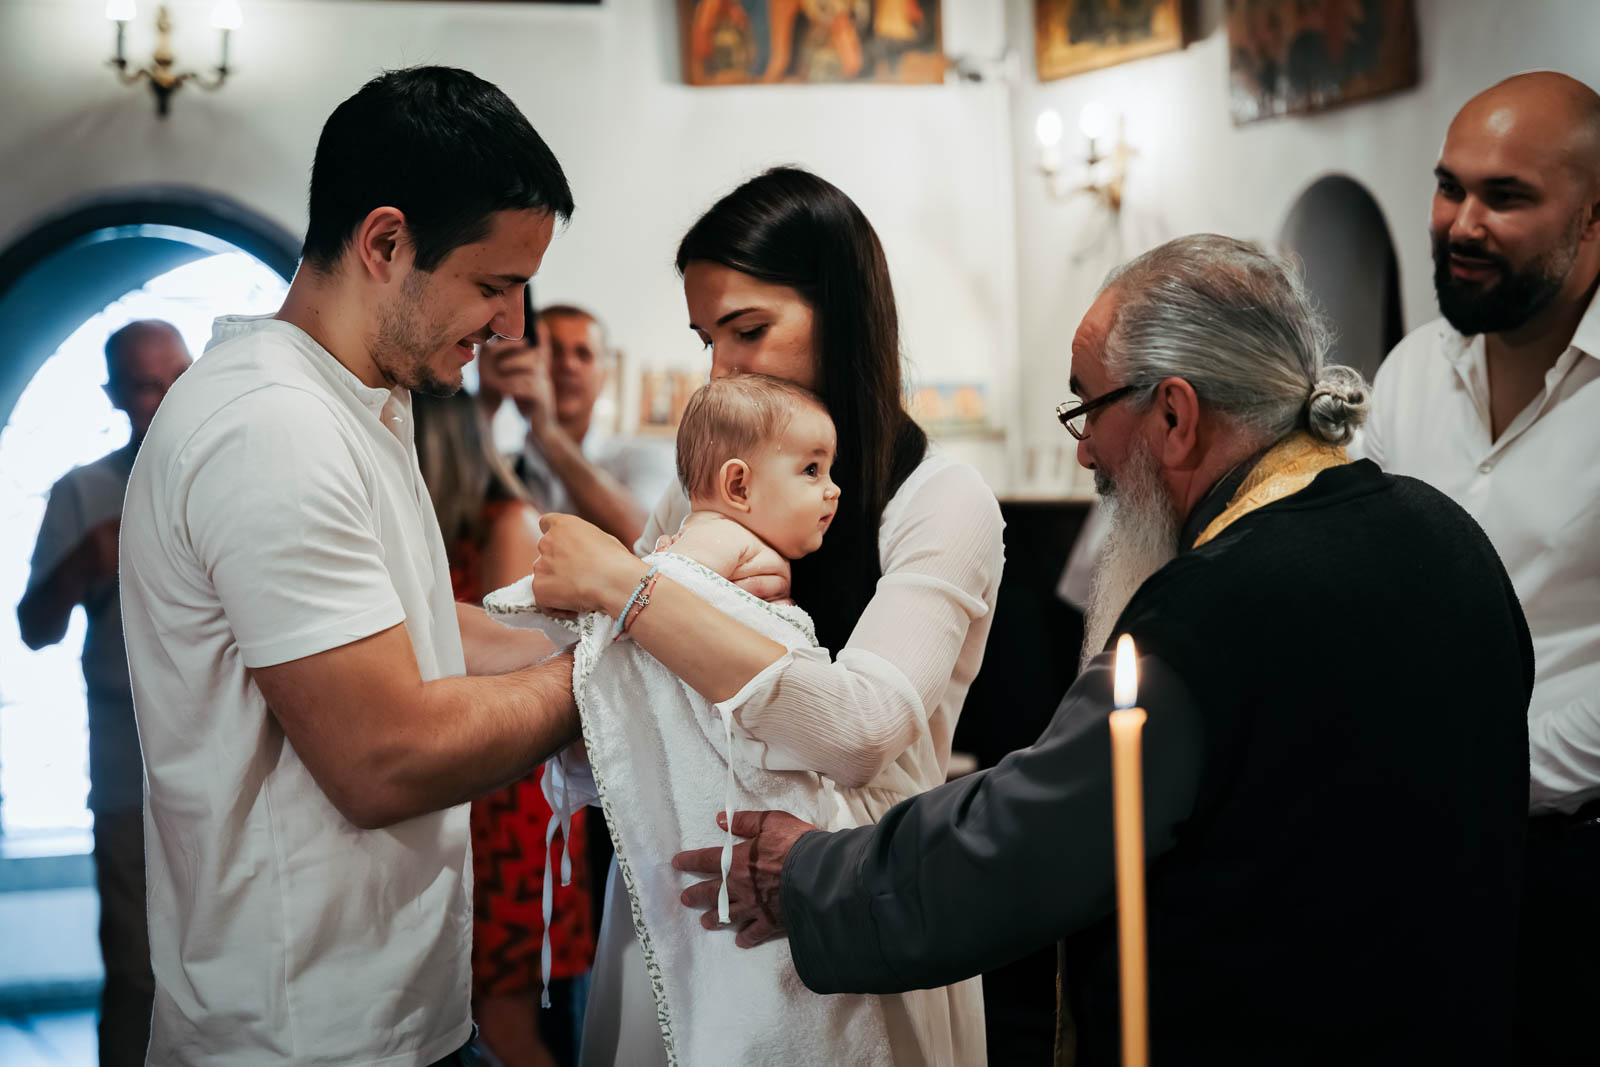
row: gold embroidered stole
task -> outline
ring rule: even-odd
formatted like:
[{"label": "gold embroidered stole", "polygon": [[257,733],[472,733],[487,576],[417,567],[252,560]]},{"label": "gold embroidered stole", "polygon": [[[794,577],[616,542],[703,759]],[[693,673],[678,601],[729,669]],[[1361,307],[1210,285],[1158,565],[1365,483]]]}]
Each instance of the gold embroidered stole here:
[{"label": "gold embroidered stole", "polygon": [[1223,512],[1207,526],[1195,541],[1194,547],[1198,547],[1213,539],[1234,522],[1259,508],[1294,495],[1307,487],[1321,471],[1351,463],[1343,447],[1319,443],[1302,430],[1287,437],[1269,450],[1246,477]]}]

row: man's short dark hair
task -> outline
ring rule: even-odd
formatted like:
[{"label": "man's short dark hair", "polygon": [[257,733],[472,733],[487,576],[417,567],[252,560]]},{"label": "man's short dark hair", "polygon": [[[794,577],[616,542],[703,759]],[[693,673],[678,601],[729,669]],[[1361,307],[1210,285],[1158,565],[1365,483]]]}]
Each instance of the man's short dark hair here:
[{"label": "man's short dark hair", "polygon": [[328,270],[338,260],[360,222],[375,208],[389,206],[404,212],[418,270],[431,271],[454,249],[486,237],[496,212],[519,209],[550,212],[564,221],[575,207],[560,163],[521,112],[500,89],[466,71],[437,65],[388,72],[372,80],[334,110],[321,131],[313,165],[304,259],[313,269]]}]

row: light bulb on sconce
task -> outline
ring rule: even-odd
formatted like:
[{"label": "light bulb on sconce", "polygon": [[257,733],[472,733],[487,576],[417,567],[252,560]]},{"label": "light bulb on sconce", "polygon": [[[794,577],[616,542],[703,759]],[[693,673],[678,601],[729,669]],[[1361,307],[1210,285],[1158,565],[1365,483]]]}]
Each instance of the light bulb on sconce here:
[{"label": "light bulb on sconce", "polygon": [[1110,111],[1100,100],[1092,100],[1082,108],[1079,118],[1080,133],[1092,144],[1107,133],[1111,123]]},{"label": "light bulb on sconce", "polygon": [[242,11],[237,0],[218,0],[212,11],[211,24],[214,28],[221,30],[236,30],[242,28]]},{"label": "light bulb on sconce", "polygon": [[136,15],[135,0],[108,0],[105,17],[115,23],[115,52],[109,63],[122,83],[129,85],[148,80],[155,95],[158,117],[168,116],[171,95],[185,84],[191,82],[208,91],[220,88],[229,74],[231,34],[241,28],[243,19],[239,0],[217,0],[212,9],[211,25],[221,33],[219,62],[209,78],[195,71],[175,71],[171,40],[172,21],[167,5],[157,7],[156,25],[158,37],[149,64],[130,72],[126,52],[126,28]]},{"label": "light bulb on sconce", "polygon": [[1127,159],[1133,154],[1124,137],[1125,117],[1119,114],[1115,117],[1116,141],[1109,154],[1102,154],[1100,144],[1113,127],[1113,114],[1100,100],[1091,100],[1082,109],[1079,116],[1079,130],[1087,144],[1083,160],[1083,181],[1070,182],[1065,178],[1060,147],[1064,123],[1054,108],[1041,112],[1036,121],[1035,131],[1040,147],[1040,169],[1047,180],[1047,188],[1053,197],[1064,199],[1084,193],[1092,194],[1114,212],[1120,211]]}]

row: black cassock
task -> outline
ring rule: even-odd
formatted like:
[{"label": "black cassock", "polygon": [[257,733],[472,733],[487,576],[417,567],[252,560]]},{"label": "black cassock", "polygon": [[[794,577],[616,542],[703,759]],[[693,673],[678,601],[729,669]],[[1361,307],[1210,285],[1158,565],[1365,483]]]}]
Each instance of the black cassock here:
[{"label": "black cassock", "polygon": [[[1527,724],[1534,661],[1522,612],[1500,561],[1476,522],[1438,491],[1362,461],[1323,471],[1303,491],[1244,515],[1202,546],[1184,551],[1139,589],[1114,631],[1131,633],[1141,652],[1139,702],[1149,713],[1144,737],[1151,1057],[1156,1064],[1497,1064],[1509,1061],[1516,917],[1528,788]],[[1108,714],[1111,709],[1110,654],[1102,654],[1071,689],[1038,742],[995,766],[897,805],[875,827],[802,837],[786,861],[781,895],[796,968],[816,992],[889,992],[950,984],[1064,938],[1066,989],[1077,1031],[1079,1065],[1120,1061]],[[1186,522],[1184,545],[1224,509],[1242,474],[1217,487]]]}]

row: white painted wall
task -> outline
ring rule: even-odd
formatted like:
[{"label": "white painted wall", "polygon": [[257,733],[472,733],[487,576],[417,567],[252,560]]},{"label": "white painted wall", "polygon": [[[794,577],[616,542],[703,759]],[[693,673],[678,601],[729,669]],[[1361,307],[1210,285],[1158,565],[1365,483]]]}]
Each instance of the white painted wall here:
[{"label": "white painted wall", "polygon": [[[1032,73],[1033,0],[944,0],[947,51],[991,56],[1009,39],[1022,57],[1019,84],[691,89],[680,84],[674,0],[608,0],[596,10],[512,3],[436,3],[393,0],[244,0],[246,24],[235,43],[236,79],[215,96],[184,89],[166,123],[156,120],[148,93],[119,88],[100,65],[112,44],[102,0],[0,0],[0,247],[48,214],[115,187],[180,182],[222,191],[299,232],[314,141],[327,112],[377,69],[428,61],[467,66],[507,89],[550,142],[573,180],[580,211],[552,248],[538,286],[541,301],[573,300],[599,309],[635,365],[694,365],[701,357],[687,328],[671,259],[680,234],[717,195],[766,165],[790,160],[816,169],[857,198],[885,241],[901,305],[907,354],[922,380],[984,380],[997,421],[1009,430],[1010,472],[998,446],[965,444],[999,490],[1055,491],[1075,483],[1070,445],[1050,413],[1065,391],[1069,338],[1106,268],[1178,233],[1213,230],[1271,241],[1300,192],[1323,173],[1345,172],[1368,186],[1386,214],[1398,248],[1408,325],[1434,315],[1425,229],[1433,160],[1447,121],[1465,98],[1502,76],[1535,66],[1553,66],[1600,85],[1600,0],[1418,0],[1423,81],[1416,90],[1318,115],[1233,128],[1227,114],[1223,0],[1200,0],[1202,37],[1184,51],[1041,85]],[[1125,112],[1136,149],[1124,213],[1114,231],[1083,202],[1052,202],[1034,169],[1033,120],[1046,105],[1066,116],[1071,145],[1081,104],[1094,97]],[[207,0],[174,0],[178,58],[189,65],[214,61]],[[153,2],[144,0],[129,43],[134,56],[149,51]]]},{"label": "white painted wall", "polygon": [[[1022,394],[1030,399],[1019,417],[1024,447],[1049,449],[1061,436],[1049,407],[1065,393],[1071,334],[1109,266],[1177,235],[1209,230],[1271,243],[1301,192],[1330,171],[1349,174],[1373,192],[1389,223],[1400,263],[1405,320],[1410,329],[1436,316],[1426,231],[1434,163],[1448,121],[1467,98],[1501,78],[1531,68],[1554,68],[1600,86],[1600,0],[1417,0],[1422,78],[1417,89],[1305,118],[1277,119],[1235,128],[1227,115],[1227,37],[1220,23],[1224,0],[1201,0],[1200,39],[1185,50],[1045,84],[1035,81],[1032,53],[1032,0],[1007,0],[1011,40],[1023,43],[1023,78],[1014,100],[1011,129],[1019,149],[1016,176]],[[1076,132],[1079,110],[1092,98],[1126,114],[1129,141],[1139,153],[1131,165],[1119,233],[1106,235],[1107,220],[1083,202],[1052,202],[1037,172],[1033,128],[1039,110],[1053,106],[1067,121],[1066,147],[1082,146]]]},{"label": "white painted wall", "polygon": [[[233,43],[234,78],[216,95],[182,89],[166,122],[156,119],[149,90],[120,88],[103,65],[114,39],[103,0],[6,0],[0,7],[0,182],[0,248],[46,216],[113,187],[178,182],[222,191],[301,234],[307,180],[320,125],[334,106],[380,69],[427,62],[464,66],[501,86],[522,107],[562,161],[575,192],[579,211],[553,244],[537,286],[541,302],[574,301],[597,309],[634,365],[703,365],[672,263],[680,235],[717,196],[768,165],[792,161],[816,170],[855,197],[885,244],[901,307],[905,349],[915,373],[927,381],[984,380],[999,411],[1014,409],[1016,317],[1009,98],[1002,85],[691,88],[681,85],[674,0],[606,0],[598,9],[536,4],[243,0],[246,24]],[[996,0],[944,0],[946,51],[997,53],[1004,34],[1004,9]],[[173,0],[179,65],[213,65],[217,47],[207,0]],[[154,38],[154,1],[143,0],[129,32],[130,57],[147,57]],[[997,447],[985,463],[996,482],[1005,476]]]}]

